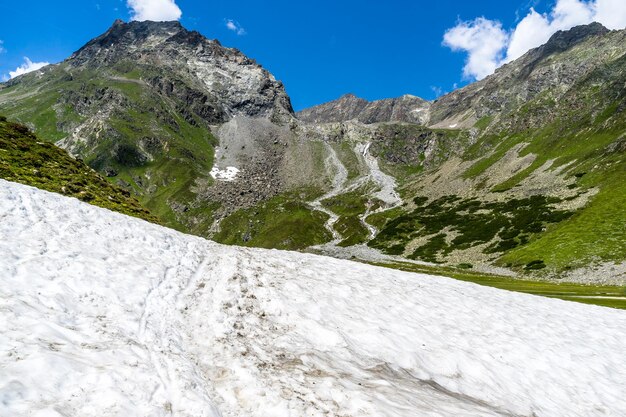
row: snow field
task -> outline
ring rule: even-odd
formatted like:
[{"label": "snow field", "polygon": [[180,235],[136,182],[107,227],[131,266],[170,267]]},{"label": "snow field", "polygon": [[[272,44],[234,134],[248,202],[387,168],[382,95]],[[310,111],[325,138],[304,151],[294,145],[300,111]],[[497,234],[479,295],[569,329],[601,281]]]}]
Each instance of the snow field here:
[{"label": "snow field", "polygon": [[72,199],[0,180],[0,416],[323,416],[626,416],[625,312],[504,291],[449,279],[396,271],[301,253],[228,247],[91,206]]}]

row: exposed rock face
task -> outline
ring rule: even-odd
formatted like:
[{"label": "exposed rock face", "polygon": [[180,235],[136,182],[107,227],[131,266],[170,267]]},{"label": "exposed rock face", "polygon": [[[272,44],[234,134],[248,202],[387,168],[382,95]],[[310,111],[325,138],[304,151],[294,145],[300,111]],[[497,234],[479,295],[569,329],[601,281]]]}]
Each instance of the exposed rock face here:
[{"label": "exposed rock face", "polygon": [[386,99],[369,102],[352,94],[347,94],[336,100],[297,112],[297,118],[308,123],[321,123],[340,122],[354,120],[367,124],[386,122],[406,122],[420,124],[425,124],[428,120],[430,103],[418,97],[407,95],[396,98]]},{"label": "exposed rock face", "polygon": [[564,31],[558,31],[550,37],[546,44],[534,49],[529,52],[535,62],[542,60],[555,53],[562,52],[567,50],[591,37],[598,37],[606,34],[610,31],[600,23],[594,22],[587,25],[580,25]]},{"label": "exposed rock face", "polygon": [[347,94],[335,100],[306,109],[296,113],[297,119],[310,123],[322,123],[339,122],[356,119],[369,102],[365,99],[359,98],[352,94]]}]

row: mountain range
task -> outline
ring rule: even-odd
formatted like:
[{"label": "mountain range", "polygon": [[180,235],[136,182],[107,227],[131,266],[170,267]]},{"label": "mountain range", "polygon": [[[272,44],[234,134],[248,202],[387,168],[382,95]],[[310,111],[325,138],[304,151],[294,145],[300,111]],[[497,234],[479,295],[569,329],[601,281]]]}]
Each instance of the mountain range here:
[{"label": "mountain range", "polygon": [[584,281],[624,282],[626,266],[626,30],[610,31],[596,23],[555,33],[546,44],[499,68],[494,74],[431,102],[410,95],[370,102],[349,94],[331,102],[295,113],[282,83],[246,55],[172,22],[115,22],[107,32],[87,43],[66,60],[0,84],[0,113],[31,128],[42,141],[53,142],[118,186],[133,194],[162,224],[229,244],[310,251],[371,261],[387,257],[487,271]]}]

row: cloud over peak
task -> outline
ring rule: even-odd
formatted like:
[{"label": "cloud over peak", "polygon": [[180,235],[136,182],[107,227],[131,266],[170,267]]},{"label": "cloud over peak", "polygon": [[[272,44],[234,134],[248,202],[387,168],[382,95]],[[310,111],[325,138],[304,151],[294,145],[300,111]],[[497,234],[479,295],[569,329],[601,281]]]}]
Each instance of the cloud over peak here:
[{"label": "cloud over peak", "polygon": [[494,72],[498,65],[503,46],[507,42],[508,36],[500,22],[490,20],[483,17],[481,17],[469,22],[461,22],[454,27],[448,30],[444,35],[444,45],[449,47],[454,51],[468,51],[468,57],[463,70],[464,78],[472,78],[481,79]]},{"label": "cloud over peak", "polygon": [[500,22],[480,17],[470,21],[462,21],[445,32],[443,43],[454,51],[465,51],[468,55],[463,71],[464,77],[479,80],[494,72],[496,68],[521,56],[529,50],[547,42],[551,35],[560,30],[566,30],[578,25],[590,23],[596,21],[611,29],[621,29],[626,27],[626,2],[622,0],[557,0],[550,13],[541,14],[531,8],[526,16],[512,29],[504,30]]},{"label": "cloud over peak", "polygon": [[132,20],[143,21],[149,20],[152,21],[168,21],[179,20],[183,13],[174,0],[128,0],[127,5],[131,10],[131,16]]},{"label": "cloud over peak", "polygon": [[9,78],[11,79],[16,77],[30,72],[35,71],[45,66],[49,65],[49,62],[32,62],[28,57],[24,57],[24,63],[20,66],[14,71],[9,71]]}]

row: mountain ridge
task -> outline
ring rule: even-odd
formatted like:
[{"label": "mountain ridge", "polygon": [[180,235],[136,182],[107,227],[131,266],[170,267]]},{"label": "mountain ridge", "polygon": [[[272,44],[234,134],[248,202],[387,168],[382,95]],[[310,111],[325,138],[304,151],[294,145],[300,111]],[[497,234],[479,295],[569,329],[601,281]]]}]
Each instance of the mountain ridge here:
[{"label": "mountain ridge", "polygon": [[296,113],[297,118],[307,123],[319,123],[342,122],[354,120],[367,124],[386,122],[402,122],[424,124],[428,119],[429,102],[418,97],[407,94],[399,97],[368,101],[349,93],[333,101],[301,110]]}]

